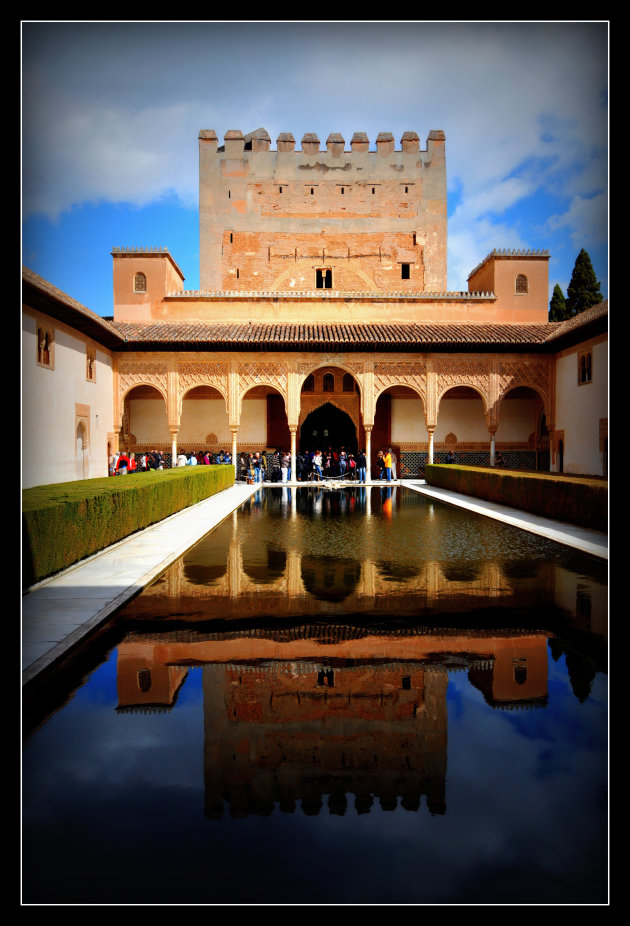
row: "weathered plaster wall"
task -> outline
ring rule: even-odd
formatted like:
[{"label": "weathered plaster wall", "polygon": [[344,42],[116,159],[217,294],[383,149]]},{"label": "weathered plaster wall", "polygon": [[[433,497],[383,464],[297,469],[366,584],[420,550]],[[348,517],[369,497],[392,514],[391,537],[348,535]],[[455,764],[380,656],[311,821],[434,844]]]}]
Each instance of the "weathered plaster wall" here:
[{"label": "weathered plaster wall", "polygon": [[[108,436],[112,437],[113,405],[112,354],[67,326],[25,306],[23,314],[22,367],[22,484],[24,488],[84,478],[102,477],[108,474]],[[42,326],[54,333],[52,365],[48,368],[38,364],[37,328]],[[87,381],[87,347],[95,352],[94,380]],[[85,440],[77,449],[77,425],[80,420],[85,423]]]},{"label": "weathered plaster wall", "polygon": [[[604,422],[607,434],[608,408],[608,339],[604,336],[558,354],[556,366],[556,430],[564,432],[564,452],[563,468],[566,473],[604,475],[604,455],[600,437],[600,422]],[[592,382],[578,384],[578,355],[588,349],[592,350]]]}]

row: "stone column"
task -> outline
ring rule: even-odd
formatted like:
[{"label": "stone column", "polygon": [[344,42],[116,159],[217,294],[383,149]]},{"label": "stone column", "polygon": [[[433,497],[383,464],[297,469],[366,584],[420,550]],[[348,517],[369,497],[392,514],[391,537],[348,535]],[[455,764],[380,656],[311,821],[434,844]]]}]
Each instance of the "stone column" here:
[{"label": "stone column", "polygon": [[431,464],[434,462],[433,455],[434,433],[435,428],[428,428],[429,441],[428,446],[428,463]]},{"label": "stone column", "polygon": [[177,464],[177,435],[178,431],[172,428],[170,429],[171,437],[171,468],[176,468]]},{"label": "stone column", "polygon": [[297,482],[296,459],[296,438],[297,428],[294,426],[290,426],[290,442],[291,446],[290,450],[291,462],[291,482]]},{"label": "stone column", "polygon": [[232,462],[235,468],[235,480],[236,482],[237,470],[237,434],[238,428],[234,427],[230,428],[232,435],[232,448],[231,452],[232,458]]},{"label": "stone column", "polygon": [[371,482],[371,437],[372,425],[364,425],[366,444],[365,452],[366,456],[366,483]]},{"label": "stone column", "polygon": [[490,466],[493,467],[495,466],[495,432],[491,430],[490,435]]}]

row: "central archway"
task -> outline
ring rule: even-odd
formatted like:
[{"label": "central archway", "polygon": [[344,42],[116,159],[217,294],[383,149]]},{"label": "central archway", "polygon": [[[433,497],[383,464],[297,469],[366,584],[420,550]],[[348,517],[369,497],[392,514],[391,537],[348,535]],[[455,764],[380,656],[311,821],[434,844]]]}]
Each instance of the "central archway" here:
[{"label": "central archway", "polygon": [[356,428],[350,416],[330,402],[326,402],[308,414],[301,426],[300,433],[299,447],[300,451],[319,449],[323,451],[330,447],[337,449],[344,446],[348,452],[357,453],[358,445]]}]

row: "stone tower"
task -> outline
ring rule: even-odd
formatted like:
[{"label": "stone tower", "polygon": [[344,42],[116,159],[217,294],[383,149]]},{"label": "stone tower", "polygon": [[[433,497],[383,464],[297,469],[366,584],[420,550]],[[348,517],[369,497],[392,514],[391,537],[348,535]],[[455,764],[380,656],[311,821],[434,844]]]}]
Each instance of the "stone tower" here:
[{"label": "stone tower", "polygon": [[447,212],[444,132],[430,131],[425,149],[421,149],[417,133],[405,132],[397,151],[392,133],[379,133],[374,151],[370,151],[366,133],[354,133],[348,151],[341,134],[329,134],[324,151],[315,134],[305,134],[298,151],[291,133],[280,133],[273,151],[268,133],[263,128],[246,135],[236,130],[227,131],[221,147],[214,131],[202,130],[199,135],[200,207],[200,288],[209,291],[304,292],[325,289],[342,292],[444,292],[447,286]]}]

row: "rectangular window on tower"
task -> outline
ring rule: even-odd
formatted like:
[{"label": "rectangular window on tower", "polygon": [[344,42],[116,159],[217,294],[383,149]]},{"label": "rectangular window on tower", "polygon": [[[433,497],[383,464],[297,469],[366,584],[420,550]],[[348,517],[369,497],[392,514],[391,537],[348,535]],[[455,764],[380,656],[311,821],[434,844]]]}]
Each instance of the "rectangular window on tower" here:
[{"label": "rectangular window on tower", "polygon": [[410,279],[410,263],[401,263],[401,279],[406,280]]}]

